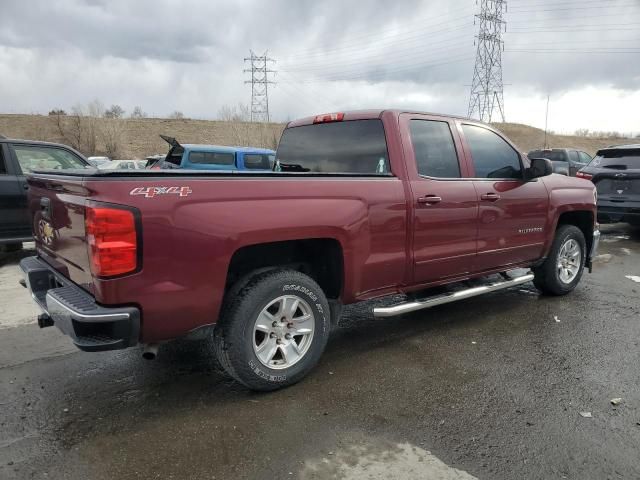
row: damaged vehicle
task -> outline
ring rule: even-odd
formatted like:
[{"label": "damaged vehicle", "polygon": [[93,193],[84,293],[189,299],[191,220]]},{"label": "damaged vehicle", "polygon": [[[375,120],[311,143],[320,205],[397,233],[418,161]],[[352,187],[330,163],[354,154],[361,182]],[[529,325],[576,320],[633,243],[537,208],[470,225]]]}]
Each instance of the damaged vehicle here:
[{"label": "damaged vehicle", "polygon": [[170,149],[166,156],[153,156],[147,158],[147,168],[158,169],[175,169],[173,168],[208,170],[260,170],[271,171],[275,162],[275,154],[273,150],[251,147],[234,147],[213,145],[191,144],[180,144],[175,138],[162,135],[159,136],[170,145]]},{"label": "damaged vehicle", "polygon": [[[28,177],[30,213],[36,228],[36,255],[21,260],[25,285],[43,311],[38,320],[40,327],[57,326],[83,351],[116,350],[142,344],[145,358],[154,358],[160,344],[182,336],[213,332],[211,345],[228,374],[253,390],[272,390],[293,384],[311,372],[325,349],[332,326],[339,320],[342,305],[398,294],[406,295],[406,300],[373,308],[375,318],[392,317],[532,282],[545,295],[565,295],[576,289],[585,268],[590,269],[599,241],[594,185],[583,180],[552,174],[550,160],[523,156],[506,137],[488,125],[463,118],[398,110],[372,110],[325,114],[290,122],[283,132],[276,155],[281,171],[153,170],[39,170]],[[175,150],[176,160],[185,153]]]}]

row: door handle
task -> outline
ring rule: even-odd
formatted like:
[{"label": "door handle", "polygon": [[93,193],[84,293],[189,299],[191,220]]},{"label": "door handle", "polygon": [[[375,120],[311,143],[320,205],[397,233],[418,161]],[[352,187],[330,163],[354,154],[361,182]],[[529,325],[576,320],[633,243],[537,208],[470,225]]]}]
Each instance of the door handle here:
[{"label": "door handle", "polygon": [[419,197],[417,200],[418,204],[424,204],[429,205],[436,204],[442,201],[442,199],[440,196],[430,195],[425,195],[427,196]]},{"label": "door handle", "polygon": [[28,190],[29,189],[29,185],[25,183],[24,185],[23,183],[23,188],[24,190]]},{"label": "door handle", "polygon": [[487,193],[481,195],[481,199],[487,201],[491,201],[493,202],[498,200],[501,198],[500,195],[499,195],[495,193]]}]

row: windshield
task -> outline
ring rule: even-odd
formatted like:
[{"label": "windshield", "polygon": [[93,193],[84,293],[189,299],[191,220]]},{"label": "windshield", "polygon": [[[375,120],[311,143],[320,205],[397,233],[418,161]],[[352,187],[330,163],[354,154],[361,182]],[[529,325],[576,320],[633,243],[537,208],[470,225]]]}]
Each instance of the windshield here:
[{"label": "windshield", "polygon": [[316,124],[290,128],[284,131],[276,153],[276,170],[305,172],[372,174],[390,174],[387,149],[383,125],[379,119]]},{"label": "windshield", "polygon": [[534,150],[529,152],[527,156],[531,159],[534,158],[544,158],[548,159],[552,161],[567,161],[567,156],[565,151],[552,150],[550,151],[538,150]]}]

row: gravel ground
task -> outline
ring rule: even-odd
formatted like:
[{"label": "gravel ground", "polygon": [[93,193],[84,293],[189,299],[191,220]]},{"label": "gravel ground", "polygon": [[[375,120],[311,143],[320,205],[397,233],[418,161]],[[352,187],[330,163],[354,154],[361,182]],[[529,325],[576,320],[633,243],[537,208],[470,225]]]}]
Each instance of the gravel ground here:
[{"label": "gravel ground", "polygon": [[198,479],[253,478],[257,479],[398,478],[460,479],[567,478],[575,479],[640,478],[640,295],[634,276],[640,276],[640,233],[621,225],[607,226],[593,275],[586,274],[577,290],[565,298],[542,297],[529,285],[393,319],[375,320],[370,314],[371,303],[348,308],[320,364],[303,383],[269,394],[251,393],[222,374],[206,341],[178,341],[163,347],[156,362],[143,362],[140,349],[92,354],[77,352],[55,328],[40,330],[32,324],[36,311],[25,289],[17,287],[19,254],[0,258],[0,478],[103,479],[155,478]]}]

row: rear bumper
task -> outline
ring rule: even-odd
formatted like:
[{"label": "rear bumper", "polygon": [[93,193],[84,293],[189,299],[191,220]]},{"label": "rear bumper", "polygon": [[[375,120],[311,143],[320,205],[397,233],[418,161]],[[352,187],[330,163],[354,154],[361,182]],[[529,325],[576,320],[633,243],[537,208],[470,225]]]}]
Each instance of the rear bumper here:
[{"label": "rear bumper", "polygon": [[25,258],[19,263],[24,275],[24,286],[29,289],[34,300],[56,327],[69,337],[78,348],[85,351],[99,351],[123,349],[137,344],[140,330],[140,310],[135,307],[104,307],[97,304],[94,298],[85,291],[59,274],[45,262],[35,256]]},{"label": "rear bumper", "polygon": [[592,272],[593,268],[593,259],[597,254],[599,246],[601,234],[598,228],[595,228],[593,232],[591,248],[588,256],[586,261],[586,265],[590,273]]},{"label": "rear bumper", "polygon": [[602,223],[629,222],[640,222],[640,201],[612,201],[604,199],[599,199],[597,207],[597,211],[598,221]]}]

